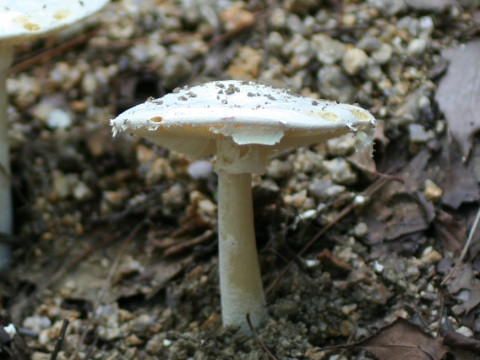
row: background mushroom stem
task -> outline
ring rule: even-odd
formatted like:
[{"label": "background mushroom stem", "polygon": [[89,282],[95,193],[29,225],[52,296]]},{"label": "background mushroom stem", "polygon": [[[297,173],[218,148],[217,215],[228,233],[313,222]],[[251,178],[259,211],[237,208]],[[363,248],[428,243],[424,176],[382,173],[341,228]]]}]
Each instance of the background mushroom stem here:
[{"label": "background mushroom stem", "polygon": [[[0,207],[0,233],[12,234],[12,208],[10,178],[9,151],[8,140],[7,96],[6,81],[9,68],[13,58],[13,46],[4,45],[0,47]],[[8,266],[10,259],[10,247],[6,244],[0,242],[0,270],[5,270]]]},{"label": "background mushroom stem", "polygon": [[222,316],[224,325],[238,325],[246,331],[248,327],[245,314],[249,313],[253,326],[259,325],[265,313],[265,300],[261,278],[254,230],[251,182],[251,177],[250,173],[232,174],[222,170],[217,170],[218,174],[219,250],[219,264]]}]

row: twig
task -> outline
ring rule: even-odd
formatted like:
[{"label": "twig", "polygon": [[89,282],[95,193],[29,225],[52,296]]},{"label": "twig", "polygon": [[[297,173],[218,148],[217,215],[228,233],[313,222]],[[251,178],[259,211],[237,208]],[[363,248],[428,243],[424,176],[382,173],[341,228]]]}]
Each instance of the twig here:
[{"label": "twig", "polygon": [[56,360],[57,357],[62,347],[66,332],[69,324],[69,320],[64,318],[63,323],[55,347],[51,355],[50,360]]},{"label": "twig", "polygon": [[278,360],[263,342],[259,337],[254,328],[251,322],[250,315],[251,314],[247,313],[246,318],[248,325],[254,336],[255,341],[256,341],[260,348],[264,356],[264,358],[269,358],[274,360]]},{"label": "twig", "polygon": [[[358,204],[354,201],[347,206],[331,221],[318,232],[298,253],[298,257],[302,255],[317,241],[335,224],[353,210],[355,209]],[[380,177],[373,183],[362,193],[359,195],[366,196],[370,196],[372,195],[388,182],[391,180],[387,177]],[[295,262],[295,260],[290,260],[290,261],[276,278],[272,282],[266,289],[266,294],[270,293],[289,270]]]},{"label": "twig", "polygon": [[164,256],[166,257],[174,255],[194,246],[201,244],[208,240],[208,239],[214,235],[214,231],[212,230],[208,230],[206,231],[200,235],[192,239],[188,240],[185,241],[178,244],[175,244],[167,248],[164,252]]},{"label": "twig", "polygon": [[94,36],[100,29],[95,29],[87,33],[81,35],[71,40],[61,44],[55,47],[47,49],[39,54],[28,59],[20,62],[12,66],[9,70],[10,74],[23,71],[34,66],[35,65],[40,63],[45,62],[54,57],[56,57],[64,53],[68,50],[72,48],[80,45],[84,43]]},{"label": "twig", "polygon": [[449,273],[446,277],[441,283],[442,286],[444,286],[452,276],[455,272],[457,272],[466,255],[471,244],[474,238],[476,238],[478,233],[478,230],[480,222],[480,207],[479,207],[473,224],[472,225],[468,238],[465,244],[459,257],[458,258],[454,267]]}]

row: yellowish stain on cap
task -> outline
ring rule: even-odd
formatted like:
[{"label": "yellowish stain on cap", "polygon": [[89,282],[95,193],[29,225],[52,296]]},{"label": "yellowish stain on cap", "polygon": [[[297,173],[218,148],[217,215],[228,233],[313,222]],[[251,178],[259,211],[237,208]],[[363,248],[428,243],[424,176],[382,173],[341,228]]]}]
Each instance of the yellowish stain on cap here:
[{"label": "yellowish stain on cap", "polygon": [[366,112],[361,111],[354,109],[350,109],[350,110],[359,121],[367,121],[371,120],[371,117],[368,116]]},{"label": "yellowish stain on cap", "polygon": [[61,10],[57,10],[53,15],[54,18],[59,21],[64,19],[71,15],[71,11],[67,9],[59,9]]},{"label": "yellowish stain on cap", "polygon": [[38,24],[30,22],[29,18],[26,16],[20,15],[22,16],[18,16],[12,20],[14,21],[14,22],[22,24],[23,28],[29,31],[37,31],[41,30],[41,28]]},{"label": "yellowish stain on cap", "polygon": [[316,112],[312,112],[312,115],[317,116],[319,116],[327,120],[328,121],[335,123],[337,123],[339,119],[339,116],[336,114],[331,112],[323,111],[320,111]]},{"label": "yellowish stain on cap", "polygon": [[23,26],[26,30],[31,31],[39,31],[41,28],[38,24],[27,22],[23,24]]}]

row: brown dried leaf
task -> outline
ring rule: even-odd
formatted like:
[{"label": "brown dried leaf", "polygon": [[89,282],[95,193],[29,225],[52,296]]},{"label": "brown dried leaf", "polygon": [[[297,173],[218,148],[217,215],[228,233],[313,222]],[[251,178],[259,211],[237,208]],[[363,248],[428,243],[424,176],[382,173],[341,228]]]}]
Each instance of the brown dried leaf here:
[{"label": "brown dried leaf", "polygon": [[424,360],[440,360],[449,350],[448,346],[443,345],[443,338],[439,337],[435,338],[426,333],[416,325],[403,318],[399,318],[391,324],[383,328],[376,334],[362,341],[351,344],[321,349],[326,350],[341,348],[354,349],[362,349],[370,353],[378,360],[403,360],[407,359]]},{"label": "brown dried leaf", "polygon": [[430,202],[424,200],[422,194],[417,192],[416,194],[402,193],[398,193],[392,198],[388,204],[389,207],[392,212],[392,217],[385,222],[386,230],[385,238],[388,240],[393,240],[405,235],[426,230],[429,226],[434,217],[433,206]]},{"label": "brown dried leaf", "polygon": [[456,219],[449,213],[440,209],[436,210],[436,217],[433,223],[435,231],[439,239],[441,239],[446,250],[457,253],[462,250],[465,242],[466,232],[466,228],[464,223]]},{"label": "brown dried leaf", "polygon": [[442,343],[442,338],[434,338],[422,330],[417,326],[404,319],[399,318],[392,324],[382,329],[375,335],[355,345],[372,354],[379,359],[398,360],[410,359],[427,360],[440,360],[447,351],[447,349]]},{"label": "brown dried leaf", "polygon": [[478,360],[480,353],[480,341],[466,337],[459,333],[453,331],[449,331],[443,336],[432,337],[416,325],[403,318],[400,318],[391,324],[383,328],[376,334],[362,341],[353,344],[343,345],[321,349],[322,351],[341,348],[354,349],[362,349],[370,353],[378,360],[403,360],[407,359],[424,360],[442,360],[447,353],[455,359],[470,360]]},{"label": "brown dried leaf", "polygon": [[376,334],[362,341],[356,343],[325,348],[317,350],[323,351],[337,349],[362,349],[370,353],[378,360],[403,360],[407,359],[424,360],[442,360],[447,353],[455,359],[470,360],[478,360],[480,353],[480,341],[466,337],[457,332],[451,331],[446,332],[445,336],[432,337],[416,325],[403,318],[399,318],[391,324],[383,328]]},{"label": "brown dried leaf", "polygon": [[478,360],[480,353],[480,341],[475,339],[469,338],[459,333],[452,331],[448,331],[444,337],[443,344],[448,346],[453,350],[449,351],[454,354],[457,359],[468,360]]},{"label": "brown dried leaf", "polygon": [[376,244],[386,239],[393,240],[405,235],[426,230],[434,218],[434,208],[432,203],[426,200],[420,191],[420,187],[425,176],[425,169],[431,156],[429,150],[424,150],[418,154],[399,172],[399,176],[403,181],[392,181],[382,188],[379,192],[364,219],[367,224],[369,229],[368,240],[370,244]]},{"label": "brown dried leaf", "polygon": [[467,298],[461,303],[461,304],[453,306],[452,309],[453,311],[456,315],[467,314],[473,309],[480,303],[480,289],[478,288],[473,288],[469,290],[468,289],[468,294],[462,294],[462,296]]},{"label": "brown dried leaf", "polygon": [[469,265],[468,263],[463,265],[459,272],[455,275],[454,280],[449,284],[448,289],[450,293],[454,294],[463,289],[470,289],[480,287],[480,281],[476,278],[473,270],[470,263]]},{"label": "brown dried leaf", "polygon": [[466,160],[471,149],[474,135],[480,128],[480,116],[477,115],[480,111],[480,63],[477,61],[480,56],[480,41],[475,41],[453,48],[446,49],[442,52],[442,56],[451,62],[447,72],[440,82],[435,98],[444,114],[449,125],[453,137],[459,145],[463,156]]},{"label": "brown dried leaf", "polygon": [[480,194],[475,175],[460,160],[452,159],[452,161],[448,163],[447,161],[440,162],[440,166],[444,169],[443,175],[440,175],[438,180],[443,190],[442,203],[451,207],[451,208],[458,209],[460,205],[466,202],[473,202],[479,200]]},{"label": "brown dried leaf", "polygon": [[462,267],[452,282],[448,286],[449,293],[456,294],[463,290],[461,293],[461,304],[454,306],[453,311],[458,315],[463,313],[467,313],[477,306],[480,302],[480,280],[476,278],[475,274],[470,263],[465,263]]}]

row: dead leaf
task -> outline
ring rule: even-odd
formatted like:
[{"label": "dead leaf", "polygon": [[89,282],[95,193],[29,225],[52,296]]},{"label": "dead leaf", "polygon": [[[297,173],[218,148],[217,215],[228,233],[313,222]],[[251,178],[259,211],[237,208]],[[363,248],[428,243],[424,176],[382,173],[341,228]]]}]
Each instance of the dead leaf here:
[{"label": "dead leaf", "polygon": [[472,268],[470,264],[465,264],[461,269],[461,270],[455,277],[454,281],[451,282],[448,288],[451,293],[456,293],[462,289],[466,289],[480,285],[480,280],[476,279]]},{"label": "dead leaf", "polygon": [[[456,348],[464,350],[470,350],[472,354],[480,355],[480,341],[478,340],[467,337],[457,332],[452,331],[448,331],[444,336],[443,344],[448,346],[452,348]],[[464,354],[466,355],[460,359],[467,360],[468,354]],[[468,359],[474,359],[473,357],[468,357]],[[477,357],[474,358],[478,359],[478,355]],[[456,357],[459,358],[461,357]]]},{"label": "dead leaf", "polygon": [[447,212],[440,209],[436,210],[436,217],[433,223],[435,231],[439,239],[441,239],[446,250],[457,253],[462,250],[465,240],[467,234],[465,224],[457,219],[453,218],[453,216]]},{"label": "dead leaf", "polygon": [[475,274],[470,263],[466,263],[461,267],[459,272],[454,279],[448,286],[448,289],[451,294],[461,293],[461,304],[455,306],[451,309],[458,315],[465,313],[467,313],[477,306],[480,302],[480,280],[476,278]]},{"label": "dead leaf", "polygon": [[472,150],[469,157],[468,166],[469,169],[474,175],[478,182],[480,179],[480,149],[479,142],[480,138],[477,136],[474,141]]},{"label": "dead leaf", "polygon": [[444,114],[449,125],[453,137],[460,147],[464,159],[467,159],[471,149],[475,133],[480,129],[480,116],[477,115],[480,111],[480,63],[477,61],[480,56],[480,41],[475,41],[453,48],[445,49],[441,55],[450,62],[446,75],[441,80],[435,98]]},{"label": "dead leaf", "polygon": [[433,204],[425,199],[420,189],[425,177],[425,169],[431,156],[429,150],[423,150],[416,155],[398,174],[402,181],[392,181],[382,188],[379,192],[364,219],[367,224],[369,229],[368,239],[369,244],[376,244],[386,240],[395,240],[402,236],[426,230],[430,225],[435,216]]},{"label": "dead leaf", "polygon": [[403,318],[399,318],[391,324],[383,328],[376,334],[366,339],[356,343],[321,349],[322,350],[327,350],[343,348],[350,349],[361,349],[367,351],[379,360],[403,360],[407,359],[424,360],[441,360],[444,355],[448,352],[448,347],[443,344],[443,338],[439,337],[435,338],[425,332],[416,325]]},{"label": "dead leaf", "polygon": [[440,178],[438,180],[444,192],[441,200],[443,204],[450,206],[451,208],[458,209],[462,203],[478,201],[480,197],[478,185],[474,174],[460,161],[453,160],[448,164],[444,162],[439,164],[444,170],[443,176],[439,175]]},{"label": "dead leaf", "polygon": [[398,193],[390,199],[389,207],[392,212],[392,216],[386,223],[386,240],[393,240],[405,235],[426,230],[429,226],[434,217],[433,208],[432,203],[427,201],[423,198],[422,194],[417,192],[416,194],[402,193]]},{"label": "dead leaf", "polygon": [[399,318],[391,324],[383,328],[374,335],[366,339],[356,343],[336,346],[326,348],[318,349],[318,351],[324,351],[336,349],[361,349],[366,351],[373,355],[377,360],[403,360],[407,359],[424,360],[439,360],[443,359],[445,355],[450,354],[454,359],[463,360],[478,360],[480,352],[480,341],[466,337],[454,331],[447,331],[445,336],[441,336],[433,337],[418,326],[403,318]]},{"label": "dead leaf", "polygon": [[356,347],[362,348],[380,359],[399,360],[408,359],[429,360],[436,359],[440,360],[447,351],[447,348],[442,344],[443,338],[434,338],[412,323],[404,319],[399,318],[392,324],[382,329],[375,335],[357,344]]}]

